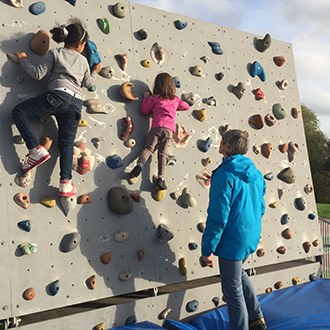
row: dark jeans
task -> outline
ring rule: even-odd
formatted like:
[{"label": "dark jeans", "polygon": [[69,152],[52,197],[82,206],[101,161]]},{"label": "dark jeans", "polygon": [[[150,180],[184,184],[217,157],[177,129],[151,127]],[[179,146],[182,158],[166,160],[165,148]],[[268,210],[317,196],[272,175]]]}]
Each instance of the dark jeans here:
[{"label": "dark jeans", "polygon": [[40,144],[33,130],[30,120],[31,119],[46,117],[53,115],[55,116],[58,124],[58,145],[60,153],[60,179],[71,179],[73,151],[74,140],[81,115],[81,110],[83,101],[74,97],[67,93],[62,91],[51,91],[27,100],[21,103],[14,108],[12,113],[14,121],[18,129],[28,148],[31,149],[40,145]]}]

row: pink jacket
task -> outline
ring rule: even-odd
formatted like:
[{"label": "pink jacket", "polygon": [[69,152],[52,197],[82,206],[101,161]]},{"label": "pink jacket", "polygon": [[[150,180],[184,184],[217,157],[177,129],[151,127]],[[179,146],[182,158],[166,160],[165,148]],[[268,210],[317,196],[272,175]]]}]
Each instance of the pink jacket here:
[{"label": "pink jacket", "polygon": [[152,111],[153,113],[153,117],[152,124],[151,128],[159,127],[163,127],[171,130],[175,133],[175,123],[176,111],[185,111],[189,109],[189,104],[179,98],[179,97],[175,96],[173,100],[161,98],[153,96],[148,97],[144,97],[142,103],[141,107],[141,111],[144,115]]}]

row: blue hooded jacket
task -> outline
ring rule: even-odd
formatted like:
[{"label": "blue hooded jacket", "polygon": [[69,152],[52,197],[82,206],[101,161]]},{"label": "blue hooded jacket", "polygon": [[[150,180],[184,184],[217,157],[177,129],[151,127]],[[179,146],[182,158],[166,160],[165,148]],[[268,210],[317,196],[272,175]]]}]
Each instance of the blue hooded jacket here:
[{"label": "blue hooded jacket", "polygon": [[250,159],[242,155],[235,155],[224,159],[222,163],[213,173],[211,180],[207,221],[205,230],[202,239],[202,255],[209,257],[212,253],[222,258],[230,260],[242,260],[256,250],[260,238],[261,228],[261,219],[265,211],[265,206],[264,195],[266,191],[266,185],[263,176]]}]

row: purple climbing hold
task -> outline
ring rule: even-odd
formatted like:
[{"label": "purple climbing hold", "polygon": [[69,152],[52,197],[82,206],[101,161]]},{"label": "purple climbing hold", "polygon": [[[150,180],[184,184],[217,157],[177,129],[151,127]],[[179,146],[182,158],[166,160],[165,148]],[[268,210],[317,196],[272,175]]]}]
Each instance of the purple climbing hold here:
[{"label": "purple climbing hold", "polygon": [[266,79],[266,77],[265,72],[263,68],[259,62],[255,61],[251,66],[250,73],[252,77],[258,76],[264,83]]},{"label": "purple climbing hold", "polygon": [[211,47],[213,53],[216,54],[222,55],[224,52],[221,48],[221,47],[220,43],[216,42],[211,42],[209,41],[208,43]]},{"label": "purple climbing hold", "polygon": [[310,220],[314,220],[316,218],[315,214],[311,213],[309,215],[308,213],[308,217]]}]

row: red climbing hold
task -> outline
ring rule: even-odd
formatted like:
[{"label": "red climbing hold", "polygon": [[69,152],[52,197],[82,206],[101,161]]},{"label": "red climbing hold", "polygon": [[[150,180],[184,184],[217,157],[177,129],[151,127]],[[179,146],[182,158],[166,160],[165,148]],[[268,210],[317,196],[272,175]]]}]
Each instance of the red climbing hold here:
[{"label": "red climbing hold", "polygon": [[265,95],[260,88],[258,88],[252,92],[255,94],[255,97],[257,100],[264,99]]},{"label": "red climbing hold", "polygon": [[124,128],[121,135],[120,134],[120,139],[122,140],[126,140],[132,133],[134,129],[134,126],[132,121],[130,117],[123,117],[122,119],[124,124]]},{"label": "red climbing hold", "polygon": [[84,156],[80,158],[78,162],[78,166],[77,170],[79,174],[83,175],[87,173],[90,168],[90,161],[89,157],[85,156]]},{"label": "red climbing hold", "polygon": [[112,252],[107,252],[109,253],[105,253],[100,256],[100,259],[103,264],[109,264],[111,262],[113,254],[112,256]]},{"label": "red climbing hold", "polygon": [[277,66],[281,66],[284,65],[284,64],[286,60],[287,59],[283,56],[276,56],[274,57],[273,58],[273,59],[275,63]]},{"label": "red climbing hold", "polygon": [[35,296],[35,289],[33,288],[29,288],[25,290],[23,294],[23,298],[26,300],[32,300]]}]

